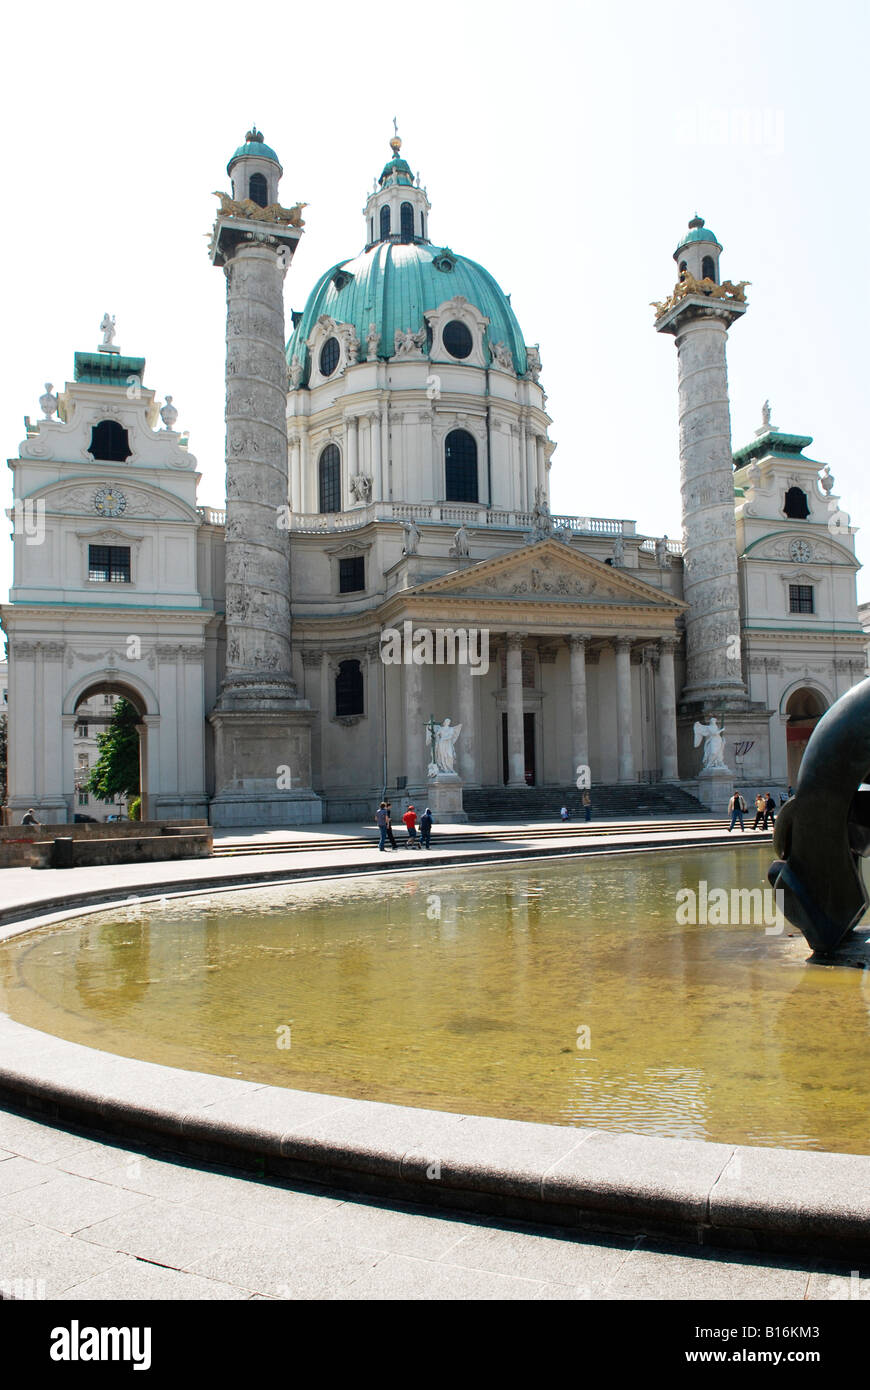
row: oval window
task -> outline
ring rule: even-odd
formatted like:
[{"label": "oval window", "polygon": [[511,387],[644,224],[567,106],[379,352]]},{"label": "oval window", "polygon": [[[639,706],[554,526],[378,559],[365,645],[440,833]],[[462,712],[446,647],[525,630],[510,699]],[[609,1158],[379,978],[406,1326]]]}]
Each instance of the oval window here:
[{"label": "oval window", "polygon": [[320,370],[323,377],[329,377],[335,370],[338,364],[340,353],[339,341],[334,337],[330,337],[324,344],[320,353]]},{"label": "oval window", "polygon": [[458,359],[465,359],[470,355],[473,345],[472,336],[466,324],[457,320],[452,320],[443,328],[442,339],[446,351],[452,356]]}]

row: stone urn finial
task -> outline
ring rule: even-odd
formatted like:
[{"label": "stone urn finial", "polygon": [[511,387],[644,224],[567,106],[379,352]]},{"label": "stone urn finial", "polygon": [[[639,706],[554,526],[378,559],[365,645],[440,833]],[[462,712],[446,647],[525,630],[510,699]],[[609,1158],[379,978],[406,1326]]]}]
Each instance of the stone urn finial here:
[{"label": "stone urn finial", "polygon": [[159,413],[167,431],[172,431],[178,417],[178,412],[176,407],[172,404],[173,398],[170,394],[165,397],[165,405],[161,408]]},{"label": "stone urn finial", "polygon": [[39,397],[39,405],[43,412],[45,419],[51,419],[57,411],[58,399],[57,395],[53,391],[53,384],[48,382],[45,385],[45,393]]}]

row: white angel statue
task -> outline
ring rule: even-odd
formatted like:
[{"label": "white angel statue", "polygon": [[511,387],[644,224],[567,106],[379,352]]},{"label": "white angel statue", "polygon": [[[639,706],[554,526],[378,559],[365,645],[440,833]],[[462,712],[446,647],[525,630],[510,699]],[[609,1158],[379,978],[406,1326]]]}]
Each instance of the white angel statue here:
[{"label": "white angel statue", "polygon": [[[435,724],[431,731],[433,746],[433,763],[439,772],[455,772],[455,745],[463,725],[452,725],[450,718],[445,718],[441,724]],[[426,725],[426,736],[430,736],[430,726]]]},{"label": "white angel statue", "polygon": [[725,752],[724,727],[720,728],[715,717],[711,716],[708,723],[704,724],[696,721],[694,725],[694,747],[698,747],[703,741],[704,745],[702,756],[702,771],[706,770],[721,769],[729,770],[724,759]]}]

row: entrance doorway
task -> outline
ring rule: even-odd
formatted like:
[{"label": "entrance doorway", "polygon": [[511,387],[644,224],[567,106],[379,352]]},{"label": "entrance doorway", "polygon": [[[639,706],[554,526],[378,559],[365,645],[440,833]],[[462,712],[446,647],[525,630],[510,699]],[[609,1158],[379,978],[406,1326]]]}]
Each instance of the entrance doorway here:
[{"label": "entrance doorway", "polygon": [[823,697],[816,691],[805,686],[793,692],[786,704],[787,723],[786,728],[788,780],[793,787],[796,782],[798,773],[807,744],[817,722],[825,712],[826,706]]},{"label": "entrance doorway", "polygon": [[[524,770],[526,784],[530,786],[536,785],[535,731],[535,714],[531,712],[524,712],[523,717],[524,752]],[[507,784],[509,776],[508,739],[508,719],[507,712],[502,712],[502,745],[503,783]]]},{"label": "entrance doorway", "polygon": [[[129,820],[131,804],[145,786],[144,770],[147,766],[145,743],[144,705],[138,693],[116,683],[95,681],[77,697],[72,719],[73,801],[70,819],[77,821]],[[103,784],[106,790],[101,796],[91,786],[92,776],[100,761],[105,756]],[[101,750],[100,735],[113,734],[111,752]]]}]

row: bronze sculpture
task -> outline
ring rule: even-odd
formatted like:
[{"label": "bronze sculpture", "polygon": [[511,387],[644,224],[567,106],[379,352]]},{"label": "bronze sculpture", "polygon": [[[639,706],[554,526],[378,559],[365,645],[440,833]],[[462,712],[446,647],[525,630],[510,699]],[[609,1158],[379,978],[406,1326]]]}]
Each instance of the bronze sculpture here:
[{"label": "bronze sculpture", "polygon": [[861,873],[859,860],[870,855],[870,791],[858,788],[870,775],[870,679],[852,688],[829,709],[813,731],[801,764],[795,794],[780,810],[774,832],[774,848],[779,858],[768,869],[768,879],[775,890],[782,890],[782,910],[789,921],[799,928],[815,952],[824,956],[834,951],[857,925],[868,906],[868,895]]}]

